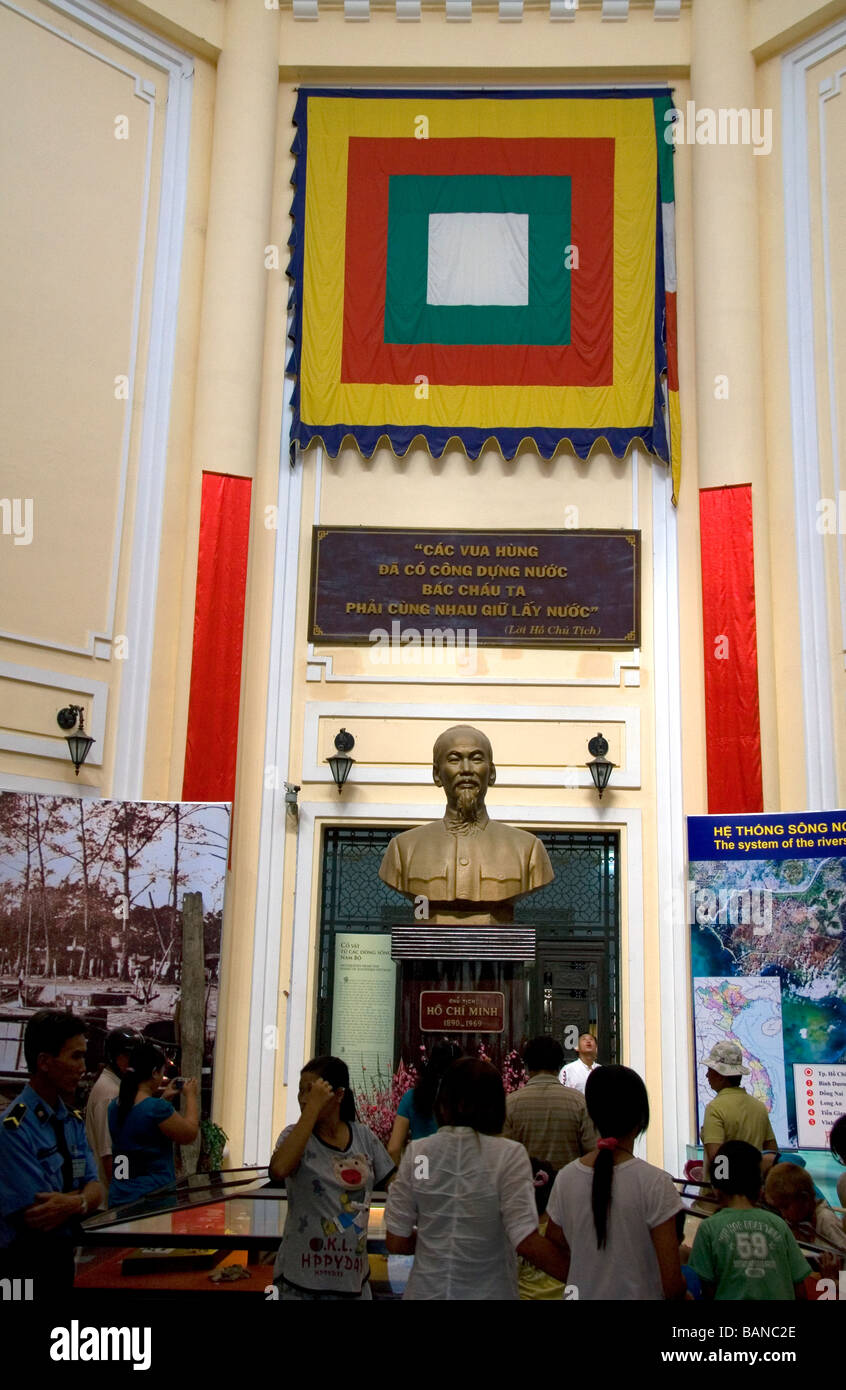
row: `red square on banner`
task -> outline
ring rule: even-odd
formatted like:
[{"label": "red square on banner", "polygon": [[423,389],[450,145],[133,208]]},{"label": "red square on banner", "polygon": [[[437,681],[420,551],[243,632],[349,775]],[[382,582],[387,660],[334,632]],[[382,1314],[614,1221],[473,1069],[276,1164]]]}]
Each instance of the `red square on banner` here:
[{"label": "red square on banner", "polygon": [[[609,138],[538,139],[434,139],[350,137],[348,148],[348,174],[343,334],[341,380],[350,383],[412,384],[419,374],[440,385],[492,385],[605,386],[613,384],[614,250],[614,140]],[[479,175],[564,176],[571,178],[572,200],[571,239],[578,256],[571,272],[571,343],[565,346],[394,344],[384,343],[389,181],[392,175]]]}]

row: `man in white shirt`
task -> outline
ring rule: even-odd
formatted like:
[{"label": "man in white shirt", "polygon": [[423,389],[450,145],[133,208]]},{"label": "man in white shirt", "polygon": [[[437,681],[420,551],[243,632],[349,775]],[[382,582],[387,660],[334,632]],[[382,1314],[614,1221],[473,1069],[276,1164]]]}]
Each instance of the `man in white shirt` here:
[{"label": "man in white shirt", "polygon": [[99,1181],[106,1195],[112,1175],[112,1143],[108,1123],[108,1109],[112,1100],[118,1097],[121,1079],[129,1064],[131,1048],[140,1040],[131,1030],[118,1028],[108,1034],[105,1044],[106,1065],[91,1090],[85,1112],[86,1137],[96,1162]]},{"label": "man in white shirt", "polygon": [[582,1033],[578,1040],[578,1055],[576,1059],[562,1068],[559,1074],[559,1080],[561,1084],[576,1089],[584,1095],[587,1079],[593,1070],[600,1065],[596,1060],[597,1052],[597,1045],[595,1037],[589,1033]]}]

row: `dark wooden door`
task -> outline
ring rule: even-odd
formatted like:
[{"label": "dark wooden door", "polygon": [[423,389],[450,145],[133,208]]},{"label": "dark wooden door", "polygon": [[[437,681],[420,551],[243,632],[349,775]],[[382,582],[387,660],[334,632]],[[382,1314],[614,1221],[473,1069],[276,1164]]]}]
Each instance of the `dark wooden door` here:
[{"label": "dark wooden door", "polygon": [[597,1037],[601,1057],[606,1062],[616,1060],[608,1054],[612,1047],[609,1028],[607,950],[604,942],[571,940],[562,941],[538,941],[532,1023],[536,1034],[551,1034],[567,1048],[569,1061],[578,1033],[591,1032]]}]

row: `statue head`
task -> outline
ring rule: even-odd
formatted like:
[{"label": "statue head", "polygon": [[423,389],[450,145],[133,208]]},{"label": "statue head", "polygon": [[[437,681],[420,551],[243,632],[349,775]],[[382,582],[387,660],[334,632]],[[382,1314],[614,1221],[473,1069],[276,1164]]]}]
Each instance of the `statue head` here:
[{"label": "statue head", "polygon": [[444,789],[449,809],[469,821],[475,821],[483,808],[487,789],[496,781],[496,771],[493,759],[491,743],[485,734],[471,726],[459,725],[445,730],[436,740],[433,750],[433,781]]}]

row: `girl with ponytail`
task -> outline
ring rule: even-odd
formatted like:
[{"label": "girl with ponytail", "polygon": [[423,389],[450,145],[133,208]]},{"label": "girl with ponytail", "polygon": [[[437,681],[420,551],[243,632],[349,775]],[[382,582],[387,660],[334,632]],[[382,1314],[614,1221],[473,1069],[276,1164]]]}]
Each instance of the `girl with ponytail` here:
[{"label": "girl with ponytail", "polygon": [[668,1173],[633,1156],[634,1141],[649,1125],[649,1102],[641,1076],[627,1067],[610,1065],[595,1069],[588,1079],[585,1092],[586,1107],[600,1137],[597,1148],[559,1171],[548,1204],[549,1223],[545,1235],[570,1255],[568,1283],[577,1287],[579,1299],[652,1300],[685,1298],[685,1287],[681,1273],[675,1217],[684,1207]]},{"label": "girl with ponytail", "polygon": [[112,1142],[112,1179],[109,1185],[109,1206],[135,1201],[153,1191],[175,1181],[173,1144],[189,1144],[196,1138],[199,1127],[199,1103],[196,1079],[186,1080],[181,1093],[185,1098],[185,1116],[180,1115],[172,1102],[178,1102],[179,1091],[172,1085],[165,1085],[166,1055],[153,1043],[143,1040],[131,1051],[128,1067],[122,1077],[118,1097],[109,1106],[108,1121]]}]

